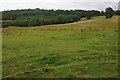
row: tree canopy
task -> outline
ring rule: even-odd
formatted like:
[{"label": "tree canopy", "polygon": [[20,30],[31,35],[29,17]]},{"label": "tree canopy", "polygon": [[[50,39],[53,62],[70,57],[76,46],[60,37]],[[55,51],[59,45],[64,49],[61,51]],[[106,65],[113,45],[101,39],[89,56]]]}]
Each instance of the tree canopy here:
[{"label": "tree canopy", "polygon": [[[88,10],[90,11],[84,10],[52,10],[54,9],[49,10],[41,9],[37,8],[35,9],[29,9],[13,10],[3,11],[2,14],[2,20],[11,20],[13,21],[2,22],[2,27],[15,26],[25,27],[36,26],[46,25],[55,24],[61,24],[73,22],[78,21],[82,18],[85,17],[88,19],[91,19],[91,17],[98,16],[104,16],[106,13],[107,18],[111,18],[109,17],[113,16],[113,11],[111,8],[107,8],[106,11],[107,12],[100,11],[102,12],[95,10]],[[116,11],[115,13],[114,11],[114,14],[118,15],[119,13],[120,15],[120,11]]]},{"label": "tree canopy", "polygon": [[110,7],[109,7],[105,9],[106,13],[106,19],[108,19],[112,17],[114,13],[114,10]]}]

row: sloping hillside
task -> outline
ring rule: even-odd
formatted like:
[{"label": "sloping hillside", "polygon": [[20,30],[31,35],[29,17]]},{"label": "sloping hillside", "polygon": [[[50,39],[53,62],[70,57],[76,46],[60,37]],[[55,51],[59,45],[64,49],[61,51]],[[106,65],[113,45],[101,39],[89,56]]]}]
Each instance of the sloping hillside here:
[{"label": "sloping hillside", "polygon": [[105,20],[105,17],[100,16],[102,17],[94,17],[93,19],[89,20],[82,19],[82,20],[77,22],[65,24],[55,25],[40,26],[30,27],[13,27],[3,28],[3,63],[3,78],[9,78],[7,77],[16,78],[99,78],[106,77],[104,78],[113,77],[117,77],[118,75],[118,56],[118,24],[118,16],[115,16],[110,19]]}]

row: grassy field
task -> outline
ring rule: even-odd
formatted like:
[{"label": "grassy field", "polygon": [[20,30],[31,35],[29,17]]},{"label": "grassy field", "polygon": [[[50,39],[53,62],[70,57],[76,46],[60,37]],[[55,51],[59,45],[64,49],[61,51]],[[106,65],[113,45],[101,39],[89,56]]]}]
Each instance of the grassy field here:
[{"label": "grassy field", "polygon": [[115,16],[110,19],[105,20],[105,17],[101,16],[99,17],[94,17],[93,19],[89,20],[82,19],[82,20],[77,22],[65,24],[53,25],[44,26],[30,27],[13,27],[3,28],[3,46],[2,44],[3,50],[3,62],[2,60],[3,68],[3,78],[104,78],[112,77],[116,78],[118,75],[118,16]]}]

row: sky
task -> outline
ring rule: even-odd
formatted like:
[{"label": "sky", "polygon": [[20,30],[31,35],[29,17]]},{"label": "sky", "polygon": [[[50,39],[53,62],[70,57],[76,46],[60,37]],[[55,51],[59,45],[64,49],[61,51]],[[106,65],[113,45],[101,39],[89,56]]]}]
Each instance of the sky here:
[{"label": "sky", "polygon": [[24,9],[30,9],[28,8],[33,9],[37,8],[44,9],[54,9],[54,10],[58,9],[62,9],[66,10],[69,9],[67,10],[74,9],[72,10],[76,9],[91,10],[101,10],[99,11],[103,10],[104,11],[106,7],[111,7],[115,10],[118,10],[118,4],[119,0],[98,0],[100,1],[96,0],[0,0],[0,11],[9,10]]}]

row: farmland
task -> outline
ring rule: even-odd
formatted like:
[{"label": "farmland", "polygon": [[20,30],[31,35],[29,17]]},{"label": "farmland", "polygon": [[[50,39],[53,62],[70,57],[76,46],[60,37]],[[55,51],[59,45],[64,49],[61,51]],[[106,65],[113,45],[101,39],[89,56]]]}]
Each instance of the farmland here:
[{"label": "farmland", "polygon": [[114,78],[118,77],[118,16],[115,16],[110,19],[105,19],[104,15],[99,17],[92,17],[91,21],[84,18],[77,22],[62,24],[53,25],[26,27],[7,27],[2,29],[3,40],[2,48],[3,54],[2,52],[3,58],[2,64],[3,66],[3,78],[104,78],[109,78],[113,77]]}]

